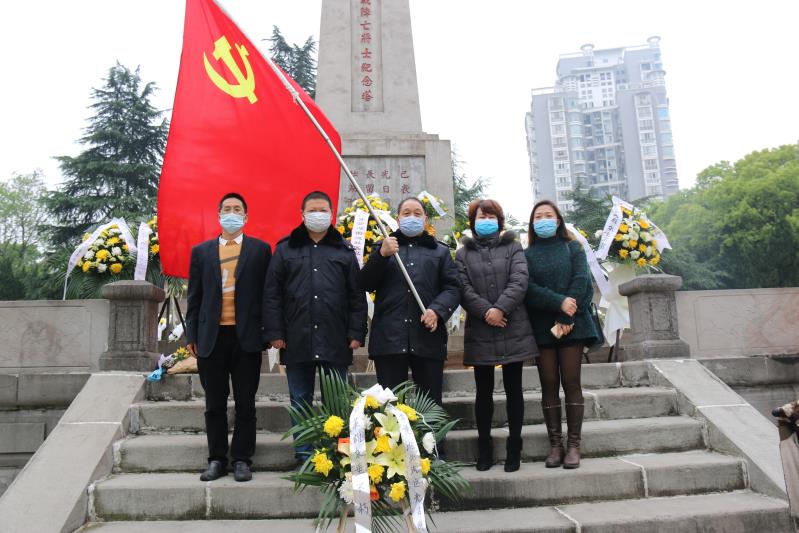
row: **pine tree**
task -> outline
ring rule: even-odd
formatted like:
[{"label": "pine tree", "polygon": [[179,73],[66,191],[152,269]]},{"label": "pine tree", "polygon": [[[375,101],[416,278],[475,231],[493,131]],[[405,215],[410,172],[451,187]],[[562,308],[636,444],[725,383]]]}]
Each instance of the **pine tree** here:
[{"label": "pine tree", "polygon": [[317,50],[317,45],[313,37],[309,37],[302,46],[289,44],[277,26],[273,26],[272,38],[268,39],[271,43],[270,52],[275,63],[297,82],[300,87],[313,98],[315,94],[317,64],[315,55]]},{"label": "pine tree", "polygon": [[53,244],[74,243],[89,226],[116,216],[127,217],[135,221],[149,216],[155,211],[158,183],[169,123],[149,101],[158,87],[152,82],[143,85],[138,69],[132,71],[117,62],[109,71],[103,87],[92,90],[94,116],[90,118],[84,135],[79,142],[88,147],[76,157],[66,156],[57,157],[65,180],[59,189],[48,194],[46,205],[55,222],[49,229]]}]

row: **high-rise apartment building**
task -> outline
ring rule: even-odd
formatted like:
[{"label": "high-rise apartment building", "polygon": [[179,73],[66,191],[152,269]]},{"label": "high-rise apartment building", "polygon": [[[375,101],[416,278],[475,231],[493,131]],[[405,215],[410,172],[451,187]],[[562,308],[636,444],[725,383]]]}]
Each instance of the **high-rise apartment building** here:
[{"label": "high-rise apartment building", "polygon": [[614,194],[631,201],[652,196],[664,198],[678,191],[678,181],[665,78],[658,37],[650,37],[647,45],[599,50],[588,44],[583,46],[580,53],[561,55],[557,65],[557,81],[554,87],[533,90],[531,107],[525,122],[534,200],[551,199],[566,211],[572,207],[568,194],[578,186],[590,189],[594,195]]}]

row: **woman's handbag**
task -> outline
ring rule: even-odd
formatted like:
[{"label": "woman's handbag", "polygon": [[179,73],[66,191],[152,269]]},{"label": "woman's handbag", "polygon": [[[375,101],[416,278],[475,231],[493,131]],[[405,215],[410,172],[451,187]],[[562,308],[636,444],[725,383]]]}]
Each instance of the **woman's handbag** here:
[{"label": "woman's handbag", "polygon": [[605,342],[605,338],[603,330],[603,325],[599,317],[598,311],[596,306],[592,301],[590,311],[591,318],[597,333],[597,339],[591,346],[603,345]]}]

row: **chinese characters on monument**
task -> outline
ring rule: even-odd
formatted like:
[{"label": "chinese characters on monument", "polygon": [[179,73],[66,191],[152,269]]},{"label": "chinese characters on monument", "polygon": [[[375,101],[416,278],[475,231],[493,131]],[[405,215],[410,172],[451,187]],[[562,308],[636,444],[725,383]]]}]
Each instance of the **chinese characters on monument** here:
[{"label": "chinese characters on monument", "polygon": [[353,64],[357,67],[352,70],[352,112],[383,112],[382,34],[381,21],[381,0],[351,0],[351,13],[354,18],[352,42]]}]

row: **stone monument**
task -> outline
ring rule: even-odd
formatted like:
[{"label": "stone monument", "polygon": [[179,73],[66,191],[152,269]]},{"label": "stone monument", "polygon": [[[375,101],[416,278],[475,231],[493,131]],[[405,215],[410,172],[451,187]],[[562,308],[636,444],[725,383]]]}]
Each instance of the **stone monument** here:
[{"label": "stone monument", "polygon": [[[443,200],[450,212],[437,226],[439,231],[447,231],[452,223],[453,192],[450,142],[422,130],[409,5],[408,0],[323,0],[321,22],[316,101],[342,136],[342,154],[357,181],[367,194],[375,193],[388,200],[393,212],[402,198],[416,196],[425,190]],[[359,197],[342,171],[340,190],[339,212]]]}]

